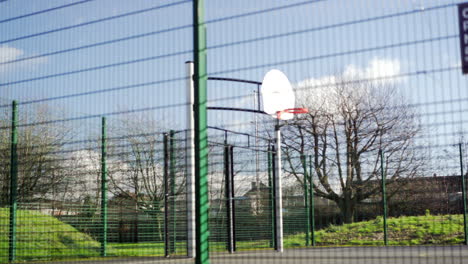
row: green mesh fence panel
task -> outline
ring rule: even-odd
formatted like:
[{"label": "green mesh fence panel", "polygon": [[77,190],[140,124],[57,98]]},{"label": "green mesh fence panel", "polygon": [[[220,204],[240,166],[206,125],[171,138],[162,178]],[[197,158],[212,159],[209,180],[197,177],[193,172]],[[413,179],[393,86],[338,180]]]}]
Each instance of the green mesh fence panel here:
[{"label": "green mesh fence panel", "polygon": [[[457,1],[292,0],[288,1],[207,0],[135,1],[112,0],[40,1],[27,5],[20,1],[0,0],[0,197],[0,263],[71,263],[85,261],[92,263],[370,263],[464,263],[468,256],[466,193],[467,153],[467,86],[463,64],[465,34],[465,2]],[[309,110],[281,122],[263,112],[262,80],[266,73],[274,68],[286,74],[295,94],[295,106]],[[208,165],[193,155],[193,119],[209,126],[196,136],[207,136]],[[193,106],[193,80],[207,79],[207,95],[198,99],[207,106],[207,118]],[[209,200],[208,220],[193,217],[200,208],[193,207],[205,194]],[[208,170],[208,191],[194,190],[195,174]],[[200,258],[193,258],[202,238],[208,238],[209,246]],[[199,12],[205,21],[196,35],[193,14]],[[281,131],[281,157],[277,156],[275,127]],[[188,68],[202,69],[196,79]],[[196,228],[209,228],[197,236]],[[194,174],[194,163],[203,165]],[[282,196],[274,188],[281,183]],[[281,212],[283,225],[276,221]]]}]

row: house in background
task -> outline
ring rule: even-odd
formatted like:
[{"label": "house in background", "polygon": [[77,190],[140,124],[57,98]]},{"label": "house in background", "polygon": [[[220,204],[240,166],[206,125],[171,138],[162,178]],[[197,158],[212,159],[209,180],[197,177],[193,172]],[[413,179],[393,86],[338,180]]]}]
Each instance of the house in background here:
[{"label": "house in background", "polygon": [[236,204],[244,208],[248,208],[248,209],[252,215],[259,215],[264,213],[269,209],[271,205],[269,197],[270,197],[270,188],[266,185],[260,182],[257,186],[257,182],[251,182],[251,188],[243,195],[236,200]]},{"label": "house in background", "polygon": [[[462,184],[460,175],[450,176],[437,176],[435,174],[431,177],[400,178],[395,180],[387,179],[387,193],[388,215],[396,217],[406,215],[422,215],[429,211],[432,214],[454,214],[461,213],[463,209],[462,198]],[[381,206],[382,196],[381,192],[378,192],[371,197],[361,202],[361,214],[364,215],[374,216],[383,214]],[[370,186],[381,186],[381,180],[373,180]]]},{"label": "house in background", "polygon": [[390,186],[390,191],[393,191],[393,196],[389,198],[389,209],[393,215],[399,214],[414,215],[424,214],[428,210],[434,214],[444,214],[461,213],[463,209],[462,206],[462,183],[460,175],[450,176],[438,176],[434,174],[432,177],[400,178],[394,188]]},{"label": "house in background", "polygon": [[71,216],[78,215],[82,212],[83,204],[78,202],[62,201],[44,198],[40,198],[34,202],[21,204],[21,209],[30,210],[35,210],[40,212],[44,214],[56,217],[63,216]]},{"label": "house in background", "polygon": [[[270,188],[261,182],[258,186],[255,182],[251,182],[251,188],[241,197],[236,199],[239,205],[249,208],[249,211],[254,215],[258,215],[270,210],[270,201],[269,197]],[[304,211],[305,199],[302,186],[289,186],[291,187],[286,187],[283,193],[283,210],[286,215],[295,211]],[[316,211],[323,215],[335,215],[338,209],[336,205],[333,201],[316,196],[314,198],[314,206]]]}]

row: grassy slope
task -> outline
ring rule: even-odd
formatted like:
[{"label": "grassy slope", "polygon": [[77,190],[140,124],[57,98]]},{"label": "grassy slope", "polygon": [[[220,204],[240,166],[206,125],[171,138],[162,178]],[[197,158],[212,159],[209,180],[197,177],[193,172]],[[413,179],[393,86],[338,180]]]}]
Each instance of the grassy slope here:
[{"label": "grassy slope", "polygon": [[[99,252],[99,243],[94,240],[89,236],[80,232],[73,227],[60,221],[53,217],[42,214],[38,212],[25,210],[18,210],[17,225],[17,260],[21,261],[37,259],[59,259],[63,257],[87,257],[98,256]],[[0,263],[6,263],[8,256],[8,250],[9,214],[8,209],[0,208]]]},{"label": "grassy slope", "polygon": [[[52,217],[34,211],[18,210],[18,230],[17,257],[18,261],[60,259],[75,259],[85,257],[99,257],[99,244],[89,236],[78,231],[74,227],[63,223]],[[461,215],[455,215],[437,216],[427,215],[425,216],[392,218],[388,219],[389,244],[394,245],[450,244],[459,244],[463,242],[463,219]],[[331,226],[316,232],[317,245],[326,246],[379,245],[383,245],[382,217],[374,220],[338,226]],[[112,243],[108,248],[108,256],[129,256],[162,255],[164,247],[163,243],[118,244]],[[0,207],[0,263],[5,263],[8,255],[8,210]],[[269,241],[264,240],[260,241],[237,241],[238,249],[252,249],[262,247],[269,248]],[[305,246],[305,234],[299,234],[285,238],[285,248]],[[219,251],[224,251],[224,243],[212,243],[212,250]],[[185,254],[183,243],[178,246],[178,254]]]},{"label": "grassy slope", "polygon": [[[459,244],[464,241],[463,234],[463,219],[461,215],[450,215],[434,216],[428,214],[424,216],[416,216],[393,218],[387,219],[388,233],[388,240],[390,245],[425,245],[429,244],[442,245],[448,245]],[[330,246],[374,245],[383,245],[383,219],[380,217],[374,220],[353,223],[340,226],[331,226],[316,232],[316,239],[317,245]],[[285,238],[285,247],[295,247],[304,245],[305,237],[304,233]]]}]

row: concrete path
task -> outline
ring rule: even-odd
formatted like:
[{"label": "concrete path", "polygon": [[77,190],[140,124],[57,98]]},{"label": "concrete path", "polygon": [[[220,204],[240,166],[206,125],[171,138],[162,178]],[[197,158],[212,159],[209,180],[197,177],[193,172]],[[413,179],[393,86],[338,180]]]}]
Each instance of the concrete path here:
[{"label": "concrete path", "polygon": [[[402,247],[358,247],[324,248],[296,249],[287,250],[281,254],[270,250],[254,251],[244,251],[233,254],[223,253],[212,253],[210,264],[232,264],[236,263],[249,264],[464,264],[468,264],[468,246],[424,246]],[[103,263],[128,264],[132,263],[139,264],[174,264],[178,263],[183,264],[191,264],[195,262],[191,259],[179,258],[168,259],[162,258],[157,258],[143,257],[141,258],[117,259],[110,259],[98,261],[50,262],[58,264],[80,264]]]}]

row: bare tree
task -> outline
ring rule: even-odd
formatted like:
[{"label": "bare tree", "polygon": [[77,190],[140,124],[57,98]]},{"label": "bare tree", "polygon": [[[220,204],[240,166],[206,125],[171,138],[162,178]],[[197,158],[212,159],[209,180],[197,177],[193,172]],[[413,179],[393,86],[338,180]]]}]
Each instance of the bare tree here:
[{"label": "bare tree", "polygon": [[[48,121],[59,118],[48,106],[42,105],[19,109],[18,132],[18,144],[17,148],[18,156],[18,200],[21,202],[30,202],[45,197],[50,196],[61,188],[66,174],[63,172],[67,169],[61,165],[63,148],[71,131],[62,123],[52,122]],[[9,108],[2,111],[0,119],[0,161],[1,165],[0,174],[0,204],[4,204],[8,203],[8,199],[10,176],[11,113]],[[60,111],[53,111],[56,113]]]},{"label": "bare tree", "polygon": [[414,149],[420,128],[416,116],[398,93],[394,83],[368,80],[357,80],[343,74],[334,76],[314,87],[314,82],[298,88],[298,106],[309,108],[309,113],[301,116],[283,128],[284,134],[284,154],[286,158],[286,167],[290,175],[303,184],[303,166],[300,155],[311,155],[315,180],[313,184],[316,195],[334,201],[340,209],[344,222],[348,223],[353,221],[357,205],[366,199],[380,195],[380,185],[377,180],[381,178],[379,149],[385,153],[385,172],[390,183],[399,178],[415,176],[422,164],[421,152]]},{"label": "bare tree", "polygon": [[[108,171],[109,175],[109,190],[114,196],[129,201],[134,204],[136,210],[141,210],[154,217],[159,230],[162,230],[162,219],[156,215],[163,211],[166,190],[164,182],[164,152],[163,135],[169,131],[158,125],[156,121],[148,117],[143,117],[133,116],[130,118],[119,120],[117,124],[109,122],[111,126],[109,130],[108,151],[109,167]],[[183,130],[173,136],[174,144],[173,151],[175,166],[174,174],[175,184],[175,190],[170,198],[176,201],[185,190],[186,177],[185,176],[185,134]],[[158,233],[162,236],[162,232]]]}]

